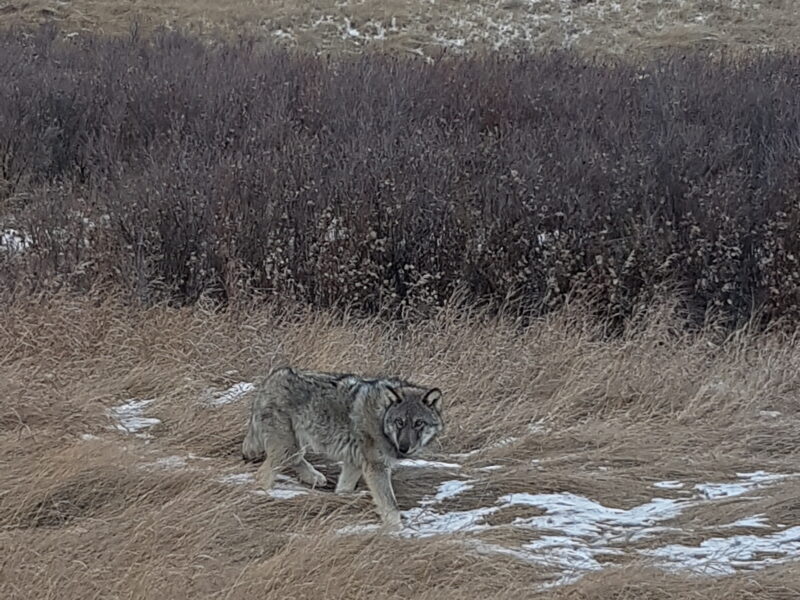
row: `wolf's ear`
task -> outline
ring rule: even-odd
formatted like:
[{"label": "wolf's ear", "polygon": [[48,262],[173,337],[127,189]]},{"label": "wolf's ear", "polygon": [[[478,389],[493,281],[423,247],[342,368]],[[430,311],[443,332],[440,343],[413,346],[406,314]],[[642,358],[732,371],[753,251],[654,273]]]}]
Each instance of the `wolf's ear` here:
[{"label": "wolf's ear", "polygon": [[394,404],[400,404],[403,400],[402,396],[393,388],[389,386],[386,386],[387,394],[389,401],[389,405]]},{"label": "wolf's ear", "polygon": [[441,410],[441,399],[442,395],[440,390],[438,388],[434,388],[429,390],[423,398],[423,403],[437,411]]}]

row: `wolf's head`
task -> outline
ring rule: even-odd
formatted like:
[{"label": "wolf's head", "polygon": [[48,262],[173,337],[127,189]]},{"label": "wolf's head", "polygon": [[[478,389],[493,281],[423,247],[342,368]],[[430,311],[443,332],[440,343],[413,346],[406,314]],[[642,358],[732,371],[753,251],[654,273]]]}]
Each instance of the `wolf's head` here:
[{"label": "wolf's head", "polygon": [[441,414],[441,393],[439,389],[430,389],[414,387],[386,387],[389,403],[383,418],[383,431],[396,450],[397,456],[401,458],[411,456],[425,446],[442,430],[444,425]]}]

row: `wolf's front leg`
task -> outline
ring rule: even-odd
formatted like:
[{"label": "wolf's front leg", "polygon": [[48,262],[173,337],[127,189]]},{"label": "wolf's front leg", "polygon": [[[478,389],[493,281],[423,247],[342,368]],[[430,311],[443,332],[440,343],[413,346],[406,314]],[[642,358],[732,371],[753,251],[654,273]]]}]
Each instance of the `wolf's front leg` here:
[{"label": "wolf's front leg", "polygon": [[362,474],[362,469],[357,465],[347,461],[342,462],[342,469],[337,482],[336,489],[336,494],[345,494],[354,492],[358,482]]},{"label": "wolf's front leg", "polygon": [[401,519],[398,506],[391,482],[391,471],[387,466],[380,464],[372,464],[366,463],[363,469],[363,472],[366,483],[371,492],[379,514],[385,525],[394,528],[399,528],[401,524]]}]

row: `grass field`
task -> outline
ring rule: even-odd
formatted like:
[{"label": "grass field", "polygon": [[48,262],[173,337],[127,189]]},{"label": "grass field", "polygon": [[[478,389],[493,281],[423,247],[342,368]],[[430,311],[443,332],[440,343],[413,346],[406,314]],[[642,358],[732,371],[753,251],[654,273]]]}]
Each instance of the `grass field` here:
[{"label": "grass field", "polygon": [[111,0],[6,0],[0,7],[0,25],[25,24],[36,22],[57,23],[68,36],[88,31],[115,33],[127,31],[134,19],[147,29],[155,26],[186,27],[212,35],[251,35],[257,38],[320,51],[358,51],[366,47],[432,56],[444,49],[457,52],[468,49],[535,49],[574,48],[590,54],[636,55],[670,47],[679,47],[708,50],[795,49],[800,43],[800,6],[793,0],[469,0],[380,0],[300,2],[285,0],[258,0],[223,2],[177,0],[122,2]]},{"label": "grass field", "polygon": [[[221,313],[205,307],[133,309],[106,296],[80,300],[61,298],[18,304],[0,316],[0,464],[0,596],[4,598],[512,598],[795,598],[800,592],[800,555],[797,392],[800,356],[793,339],[777,334],[723,333],[710,326],[696,334],[684,334],[671,304],[655,309],[625,336],[609,342],[576,305],[523,328],[511,319],[492,318],[453,304],[419,325],[401,327],[307,311],[278,311],[262,306]],[[248,406],[248,386],[275,365],[288,363],[319,368],[398,373],[445,389],[448,430],[421,466],[398,468],[395,484],[407,524],[400,536],[380,535],[368,495],[340,499],[329,489],[312,491],[291,480],[282,481],[273,498],[257,493],[250,478],[255,468],[238,457]],[[337,467],[316,461],[330,477]]]},{"label": "grass field", "polygon": [[[788,600],[800,597],[800,350],[791,327],[729,329],[711,321],[698,330],[677,301],[665,300],[628,320],[622,333],[588,315],[601,313],[577,301],[531,322],[487,313],[455,300],[425,311],[425,319],[405,323],[252,301],[243,291],[226,310],[202,300],[189,307],[132,305],[130,295],[102,289],[88,294],[5,295],[0,317],[0,596],[3,600],[140,599],[409,599],[548,598],[566,600]],[[561,49],[633,57],[675,47],[717,54],[720,50],[796,51],[800,41],[800,4],[792,0],[401,0],[342,2],[136,0],[0,0],[0,28],[53,22],[64,36],[126,33],[138,21],[144,31],[163,25],[213,37],[243,35],[313,51],[354,52],[371,49],[426,56],[470,50]],[[269,495],[255,488],[252,466],[239,455],[253,386],[275,366],[282,365],[402,376],[443,389],[446,432],[420,461],[399,466],[394,479],[405,527],[395,534],[381,533],[369,494],[341,497],[332,493],[338,465],[312,460],[330,479],[325,489],[311,490],[286,475]],[[65,259],[62,251],[45,257],[13,220],[29,209],[50,216],[47,204],[33,204],[24,193],[0,198],[3,264],[30,259],[24,278],[38,285],[47,265]],[[64,176],[41,184],[52,203],[96,203],[103,193],[81,189]],[[72,273],[53,275],[51,290],[97,267],[94,260],[76,261]],[[37,241],[55,241],[64,229],[39,227]],[[0,172],[20,157],[9,142],[0,161]],[[79,236],[69,247],[80,257],[86,252]]]}]

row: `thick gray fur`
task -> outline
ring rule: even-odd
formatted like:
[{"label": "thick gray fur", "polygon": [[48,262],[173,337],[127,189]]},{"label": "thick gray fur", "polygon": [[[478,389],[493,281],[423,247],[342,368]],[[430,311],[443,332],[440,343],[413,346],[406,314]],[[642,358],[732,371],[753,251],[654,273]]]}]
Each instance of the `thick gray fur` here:
[{"label": "thick gray fur", "polygon": [[277,468],[288,464],[302,481],[312,486],[323,486],[327,479],[304,458],[307,450],[343,463],[336,487],[336,493],[352,493],[363,475],[383,522],[391,527],[400,525],[400,514],[391,481],[391,468],[396,460],[412,456],[428,444],[444,427],[441,411],[441,392],[436,388],[428,388],[395,378],[367,379],[353,375],[280,368],[275,370],[257,387],[252,404],[248,430],[242,445],[242,454],[247,461],[266,457],[256,475],[257,481],[264,490],[272,488]]}]

